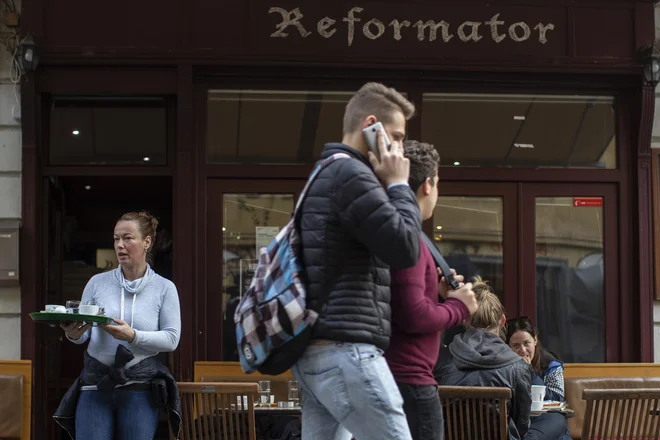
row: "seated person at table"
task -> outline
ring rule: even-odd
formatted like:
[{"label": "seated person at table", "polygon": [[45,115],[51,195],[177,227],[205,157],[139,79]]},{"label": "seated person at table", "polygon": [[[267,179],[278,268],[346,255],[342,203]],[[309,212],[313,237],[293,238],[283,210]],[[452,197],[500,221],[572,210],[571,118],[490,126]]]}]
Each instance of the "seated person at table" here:
[{"label": "seated person at table", "polygon": [[478,310],[471,316],[465,332],[457,335],[449,345],[437,369],[439,385],[449,386],[492,387],[504,387],[512,389],[512,399],[508,402],[509,426],[509,440],[523,439],[529,427],[531,403],[531,370],[528,364],[505,343],[503,332],[506,320],[504,307],[487,283],[477,276],[472,287],[479,305]]},{"label": "seated person at table", "polygon": [[[533,325],[530,319],[526,317],[512,318],[507,323],[507,344],[533,368],[532,379],[532,385],[546,385],[545,400],[563,402],[565,398],[564,387],[563,364],[555,354],[545,349],[539,341],[537,329]],[[570,440],[570,436],[565,417],[561,414],[550,413],[531,418],[531,425],[527,437],[531,439],[556,440],[562,438]]]}]

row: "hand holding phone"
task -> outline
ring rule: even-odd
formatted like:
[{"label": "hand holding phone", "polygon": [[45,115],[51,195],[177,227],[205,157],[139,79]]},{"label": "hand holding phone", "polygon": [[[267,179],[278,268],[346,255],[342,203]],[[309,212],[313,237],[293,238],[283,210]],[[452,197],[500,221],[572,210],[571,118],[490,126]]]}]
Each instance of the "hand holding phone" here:
[{"label": "hand holding phone", "polygon": [[389,139],[381,122],[377,122],[363,129],[363,134],[366,142],[371,152],[375,155],[379,162],[381,161],[379,148],[378,143],[378,132],[381,131],[388,152],[391,148],[391,143]]}]

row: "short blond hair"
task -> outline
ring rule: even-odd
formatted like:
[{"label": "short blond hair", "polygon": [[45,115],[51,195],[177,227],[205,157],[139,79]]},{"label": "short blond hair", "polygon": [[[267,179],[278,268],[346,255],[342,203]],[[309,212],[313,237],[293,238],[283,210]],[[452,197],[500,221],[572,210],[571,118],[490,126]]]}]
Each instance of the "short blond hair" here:
[{"label": "short blond hair", "polygon": [[384,124],[391,122],[393,114],[398,111],[402,113],[405,119],[408,120],[415,114],[415,106],[396,90],[388,87],[380,83],[370,82],[362,86],[350,100],[346,106],[343,123],[343,134],[347,134],[352,133],[359,129],[362,122],[368,115],[374,115],[378,120]]},{"label": "short blond hair", "polygon": [[[477,310],[471,317],[469,322],[471,327],[492,330],[499,327],[502,315],[505,315],[505,309],[497,296],[487,282],[483,280],[480,276],[473,277],[473,284],[472,289],[475,294],[476,299],[479,306]],[[500,329],[500,336],[505,339],[504,329]]]}]

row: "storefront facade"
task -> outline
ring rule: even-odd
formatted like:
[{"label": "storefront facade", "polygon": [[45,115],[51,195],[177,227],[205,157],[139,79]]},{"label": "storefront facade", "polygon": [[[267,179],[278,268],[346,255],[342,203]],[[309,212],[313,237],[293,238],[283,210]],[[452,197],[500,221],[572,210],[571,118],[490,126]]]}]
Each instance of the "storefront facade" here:
[{"label": "storefront facade", "polygon": [[[257,248],[284,225],[322,144],[340,138],[343,107],[354,91],[367,81],[382,81],[407,94],[419,110],[408,126],[409,137],[433,143],[442,157],[439,207],[425,228],[460,272],[489,279],[511,315],[530,315],[539,325],[544,343],[569,362],[625,362],[653,360],[652,184],[650,143],[655,99],[654,85],[645,80],[640,50],[654,42],[653,1],[529,1],[526,7],[503,1],[399,4],[393,2],[312,4],[197,0],[133,3],[128,11],[109,5],[41,0],[24,5],[23,26],[41,46],[41,66],[23,82],[23,187],[21,249],[21,288],[23,316],[46,303],[76,298],[90,275],[113,266],[110,237],[114,221],[122,211],[147,208],[160,217],[162,236],[155,269],[176,282],[181,301],[183,326],[180,348],[171,360],[179,378],[190,381],[194,360],[234,360],[231,309],[246,287]],[[79,369],[82,351],[59,340],[60,334],[22,319],[22,358],[35,360],[35,420],[44,420]],[[36,438],[54,438],[50,427],[35,425]]]}]

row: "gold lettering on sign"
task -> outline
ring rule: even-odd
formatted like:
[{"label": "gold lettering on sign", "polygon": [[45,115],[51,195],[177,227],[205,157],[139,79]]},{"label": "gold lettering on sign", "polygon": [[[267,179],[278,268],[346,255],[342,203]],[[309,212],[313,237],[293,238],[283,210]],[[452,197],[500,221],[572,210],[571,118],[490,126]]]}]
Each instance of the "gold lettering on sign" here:
[{"label": "gold lettering on sign", "polygon": [[541,23],[537,24],[534,29],[539,30],[539,42],[543,44],[544,44],[548,41],[546,37],[546,32],[549,30],[553,30],[555,29],[555,25],[551,23],[547,25],[545,25]]},{"label": "gold lettering on sign", "polygon": [[336,31],[336,29],[329,30],[327,29],[337,21],[328,17],[324,17],[324,18],[320,20],[317,24],[317,30],[320,35],[325,38],[330,38]]},{"label": "gold lettering on sign", "polygon": [[[477,42],[483,38],[483,37],[479,35],[478,30],[482,22],[464,22],[459,26],[458,31],[458,35],[462,42],[466,42],[471,41]],[[469,25],[472,29],[470,35],[465,35],[465,27]]]},{"label": "gold lettering on sign", "polygon": [[411,25],[410,21],[406,20],[399,22],[398,20],[394,20],[388,25],[394,27],[394,39],[398,41],[401,40],[402,36],[401,35],[401,30],[403,26],[408,27]]},{"label": "gold lettering on sign", "polygon": [[[517,42],[525,41],[530,38],[531,33],[531,29],[526,23],[522,22],[518,22],[513,24],[509,28],[509,34],[511,39]],[[522,29],[524,35],[519,36],[516,30],[518,28]]]},{"label": "gold lettering on sign", "polygon": [[489,21],[485,22],[486,26],[490,26],[492,38],[497,44],[506,38],[506,34],[499,34],[498,30],[498,26],[504,24],[504,21],[499,21],[499,13],[493,16]]},{"label": "gold lettering on sign", "polygon": [[[381,21],[376,19],[372,19],[366,23],[363,27],[363,32],[366,37],[373,40],[378,38],[385,33],[385,26]],[[371,30],[370,26],[376,26],[377,32],[375,35]]]},{"label": "gold lettering on sign", "polygon": [[[485,38],[480,33],[480,28],[483,24],[490,29],[490,36],[492,41],[499,44],[508,38],[515,43],[521,43],[534,40],[533,34],[538,36],[537,42],[545,45],[548,41],[548,33],[557,27],[552,23],[538,23],[532,28],[527,22],[519,21],[508,25],[508,36],[506,32],[507,24],[504,19],[500,19],[500,13],[496,13],[487,21],[465,21],[453,26],[445,20],[419,20],[410,25],[413,21],[394,19],[387,25],[392,28],[391,33],[393,39],[399,41],[405,38],[415,38],[419,41],[435,42],[440,29],[443,43],[449,43],[456,34],[459,41],[477,43]],[[279,7],[271,7],[267,12],[281,15],[281,22],[276,25],[275,30],[269,36],[275,38],[289,38],[288,28],[292,25],[303,39],[312,34],[303,25],[304,16],[299,7],[289,10]],[[376,40],[388,34],[387,28],[381,19],[373,17],[366,17],[370,18],[360,27],[362,35],[369,40]],[[346,23],[347,45],[351,47],[356,37],[356,24],[364,21],[357,16],[364,12],[364,8],[356,6],[350,9],[341,21]],[[327,16],[316,22],[316,28],[318,35],[328,40],[337,33],[336,19]],[[415,27],[416,31],[408,28]],[[501,26],[504,33],[500,33]]]},{"label": "gold lettering on sign", "polygon": [[348,46],[351,46],[354,38],[355,23],[361,21],[361,19],[355,17],[355,13],[363,12],[363,8],[357,7],[353,7],[348,13],[348,17],[343,18],[341,21],[348,22]]},{"label": "gold lettering on sign", "polygon": [[449,33],[449,25],[446,21],[442,21],[436,24],[436,22],[432,20],[425,22],[419,21],[414,24],[418,29],[418,33],[417,37],[419,41],[424,41],[425,35],[425,29],[430,27],[429,34],[429,41],[433,41],[436,40],[438,28],[442,27],[442,33],[443,41],[448,42],[454,36]]},{"label": "gold lettering on sign", "polygon": [[304,38],[310,35],[312,33],[305,29],[299,20],[303,18],[303,16],[298,7],[289,12],[282,8],[276,7],[271,7],[268,12],[271,13],[276,12],[282,14],[282,22],[277,25],[277,30],[271,34],[271,37],[277,37],[286,38],[290,34],[283,32],[287,27],[293,25],[297,28],[301,36]]}]

